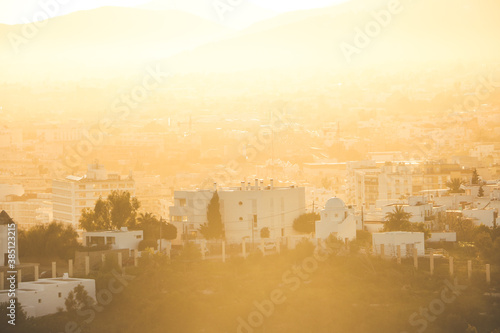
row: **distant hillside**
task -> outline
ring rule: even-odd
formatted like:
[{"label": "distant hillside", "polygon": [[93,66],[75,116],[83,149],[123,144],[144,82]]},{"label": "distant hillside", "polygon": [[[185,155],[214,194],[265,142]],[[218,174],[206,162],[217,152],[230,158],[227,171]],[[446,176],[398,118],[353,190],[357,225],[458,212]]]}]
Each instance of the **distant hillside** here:
[{"label": "distant hillside", "polygon": [[0,58],[3,75],[17,75],[19,71],[30,71],[34,74],[48,70],[52,70],[51,65],[72,71],[84,68],[104,68],[124,64],[143,64],[154,59],[167,57],[184,50],[198,46],[228,34],[229,30],[218,24],[187,13],[175,11],[155,11],[130,8],[104,7],[97,9],[77,12],[47,20],[45,26],[39,29],[34,37],[19,45],[19,50],[17,54],[9,41],[15,34],[21,37],[26,25],[0,25]]},{"label": "distant hillside", "polygon": [[[285,14],[255,25],[240,33],[238,37],[228,40],[203,46],[191,52],[187,52],[171,58],[166,61],[179,70],[194,71],[230,71],[260,69],[292,68],[321,69],[354,67],[382,63],[390,64],[416,62],[491,59],[500,56],[500,44],[496,42],[496,35],[500,28],[500,2],[492,0],[477,1],[469,0],[439,0],[401,1],[402,9],[400,13],[393,15],[388,25],[382,28],[379,34],[372,38],[368,46],[361,48],[353,55],[349,64],[339,46],[344,42],[352,45],[357,28],[364,29],[368,22],[375,22],[370,13],[373,9],[387,9],[387,1],[373,1],[370,8],[363,8],[361,0],[329,8]],[[287,20],[292,23],[279,24]]]},{"label": "distant hillside", "polygon": [[500,52],[497,34],[500,29],[500,1],[496,0],[401,0],[402,8],[376,36],[370,38],[368,45],[352,49],[349,63],[339,46],[355,45],[356,31],[376,22],[370,12],[387,8],[388,1],[374,0],[367,5],[364,0],[353,0],[343,4],[327,8],[286,13],[255,24],[237,33],[215,22],[179,11],[165,10],[156,11],[133,8],[108,7],[80,12],[50,19],[34,38],[19,46],[19,53],[15,53],[7,38],[27,28],[22,25],[0,25],[0,80],[38,78],[64,79],[91,76],[107,77],[142,71],[147,64],[162,59],[163,68],[170,68],[178,72],[226,72],[252,70],[289,69],[321,70],[358,68],[367,65],[385,63],[391,66],[416,62],[442,61],[447,62],[489,59],[498,59]]}]

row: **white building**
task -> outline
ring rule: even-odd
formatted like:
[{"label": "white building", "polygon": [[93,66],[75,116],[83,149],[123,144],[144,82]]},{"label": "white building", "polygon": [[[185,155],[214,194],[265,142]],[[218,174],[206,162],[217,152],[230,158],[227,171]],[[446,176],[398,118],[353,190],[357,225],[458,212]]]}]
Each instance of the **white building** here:
[{"label": "white building", "polygon": [[315,228],[316,238],[326,239],[332,234],[342,240],[354,240],[356,237],[356,220],[353,214],[347,208],[342,200],[338,198],[330,198],[325,205],[325,209],[320,212],[321,219],[315,223]]},{"label": "white building", "polygon": [[[20,282],[16,291],[16,296],[18,301],[22,306],[28,317],[40,317],[58,312],[59,308],[65,309],[65,300],[73,289],[80,284],[82,284],[90,297],[96,300],[95,280],[91,279],[67,278],[50,278],[48,279],[40,279],[36,281],[28,282]],[[9,301],[8,290],[0,290],[0,303]]]},{"label": "white building", "polygon": [[[255,180],[254,186],[242,182],[241,187],[217,188],[220,202],[220,211],[225,230],[225,236],[227,241],[241,242],[242,238],[259,239],[261,230],[267,227],[270,231],[270,238],[286,237],[297,233],[293,230],[293,220],[305,212],[305,188],[293,186],[283,187],[274,187],[272,179],[269,186],[264,187],[263,181]],[[203,237],[199,231],[200,226],[207,222],[207,207],[215,192],[215,188],[211,190],[175,191],[174,196],[174,206],[170,207],[170,221],[177,227],[179,239],[183,235],[194,239]]]},{"label": "white building", "polygon": [[[387,205],[382,207],[382,211],[385,217],[387,213],[393,212],[397,207],[401,207],[405,212],[411,214],[409,221],[415,223],[425,222],[426,218],[428,218],[433,215],[433,204],[428,202],[426,197],[422,196],[413,196],[408,199],[408,204],[399,204],[399,203]],[[444,205],[442,209],[444,212]]]},{"label": "white building", "polygon": [[387,256],[397,257],[397,247],[399,244],[401,251],[401,257],[409,256],[408,257],[413,255],[413,248],[417,248],[417,256],[424,256],[425,252],[424,236],[424,232],[410,232],[397,231],[393,232],[374,233],[372,236],[373,252],[377,255],[381,255],[381,245],[384,244],[384,254]]},{"label": "white building", "polygon": [[[8,227],[15,223],[5,211],[1,211],[0,214],[0,262],[3,266],[7,266],[8,262],[9,247],[8,246],[8,237],[14,236],[11,232],[9,235],[9,231],[13,229]],[[20,264],[19,263],[19,256],[17,236],[18,236],[17,225],[14,231],[15,243],[16,265]]]},{"label": "white building", "polygon": [[494,226],[495,216],[495,210],[493,209],[463,209],[462,212],[463,216],[470,219],[477,225],[483,224],[488,227],[492,227]]},{"label": "white building", "polygon": [[127,249],[131,250],[138,249],[139,244],[143,239],[143,230],[138,230],[130,231],[126,228],[122,228],[121,230],[109,231],[103,231],[83,232],[82,236],[83,242],[83,246],[102,245],[110,245],[112,249]]},{"label": "white building", "polygon": [[96,202],[101,196],[104,200],[113,191],[126,191],[130,192],[131,196],[135,196],[135,184],[133,179],[129,178],[123,179],[117,174],[107,174],[106,170],[103,165],[93,164],[88,166],[87,174],[83,177],[69,176],[64,179],[53,180],[52,186],[53,208],[53,217],[55,221],[70,223],[77,229],[81,213],[84,208],[94,208]]}]

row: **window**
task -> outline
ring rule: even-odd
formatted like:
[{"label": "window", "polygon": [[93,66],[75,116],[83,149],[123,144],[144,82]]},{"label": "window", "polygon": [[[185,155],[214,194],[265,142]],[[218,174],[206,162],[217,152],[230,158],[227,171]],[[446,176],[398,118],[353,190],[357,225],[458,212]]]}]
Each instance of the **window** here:
[{"label": "window", "polygon": [[243,217],[239,217],[239,221],[243,221]]},{"label": "window", "polygon": [[186,200],[184,197],[183,199],[179,199],[179,206],[184,207],[186,206]]},{"label": "window", "polygon": [[61,298],[62,297],[62,293],[60,291],[58,294],[58,298]]},{"label": "window", "polygon": [[38,303],[42,303],[42,299],[38,299]]},{"label": "window", "polygon": [[244,204],[243,203],[242,201],[238,201],[240,202],[238,203],[240,206]]},{"label": "window", "polygon": [[253,215],[253,228],[257,228],[258,227],[257,220],[257,215]]},{"label": "window", "polygon": [[142,236],[140,235],[136,235],[136,239],[142,239]]},{"label": "window", "polygon": [[115,243],[115,237],[106,237],[106,244],[110,244],[114,245]]},{"label": "window", "polygon": [[85,189],[85,185],[79,185],[79,189]]}]

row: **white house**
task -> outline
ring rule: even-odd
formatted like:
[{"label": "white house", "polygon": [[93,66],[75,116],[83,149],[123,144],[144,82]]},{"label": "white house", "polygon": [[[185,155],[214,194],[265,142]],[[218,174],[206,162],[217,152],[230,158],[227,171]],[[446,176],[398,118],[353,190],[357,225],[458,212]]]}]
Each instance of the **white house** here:
[{"label": "white house", "polygon": [[101,231],[83,232],[82,237],[84,246],[101,245],[110,245],[112,249],[127,249],[131,250],[138,249],[139,244],[143,239],[143,230],[138,230],[130,231],[126,228],[122,228],[121,230],[105,231]]},{"label": "white house", "polygon": [[483,224],[488,227],[492,227],[494,226],[495,214],[495,210],[493,209],[463,209],[462,212],[463,216],[470,219],[477,225]]},{"label": "white house", "polygon": [[[59,308],[65,309],[65,300],[73,289],[80,284],[82,284],[90,297],[96,300],[95,280],[91,279],[67,278],[50,278],[48,279],[40,279],[36,281],[28,282],[19,282],[16,291],[16,296],[18,301],[22,306],[23,310],[26,311],[27,316],[37,317],[57,313]],[[0,291],[0,303],[9,301],[9,289]]]},{"label": "white house", "polygon": [[8,262],[9,248],[8,237],[15,237],[15,251],[16,265],[20,264],[19,263],[19,256],[17,236],[18,237],[17,224],[15,228],[11,228],[15,223],[5,211],[1,211],[0,214],[0,264],[3,266],[7,266]]},{"label": "white house", "polygon": [[373,250],[375,254],[381,254],[381,245],[384,244],[384,254],[387,256],[397,256],[397,246],[400,245],[401,253],[402,257],[413,255],[413,248],[417,248],[417,256],[424,256],[425,252],[424,236],[424,232],[410,232],[396,231],[394,232],[373,233],[372,238]]},{"label": "white house", "polygon": [[329,237],[332,234],[338,238],[344,240],[354,240],[356,237],[356,221],[355,217],[347,208],[341,199],[335,197],[329,199],[325,205],[325,209],[320,212],[321,219],[315,223],[316,238],[325,239]]},{"label": "white house", "polygon": [[382,207],[382,209],[384,216],[388,213],[394,211],[396,207],[400,206],[404,211],[411,214],[409,221],[415,223],[425,222],[425,219],[433,214],[433,204],[428,202],[426,197],[422,196],[411,196],[408,200],[408,204],[393,204]]},{"label": "white house", "polygon": [[203,238],[199,230],[200,226],[207,222],[207,207],[216,190],[219,197],[220,211],[225,230],[225,238],[230,242],[240,242],[245,237],[259,239],[261,229],[269,228],[271,238],[285,237],[297,234],[293,229],[293,220],[305,212],[305,188],[295,186],[275,187],[272,179],[269,186],[264,186],[263,182],[256,179],[254,184],[242,182],[240,187],[219,187],[215,184],[213,190],[175,191],[174,196],[174,206],[170,206],[170,215],[171,221],[177,228],[179,238],[185,235],[192,239]]}]

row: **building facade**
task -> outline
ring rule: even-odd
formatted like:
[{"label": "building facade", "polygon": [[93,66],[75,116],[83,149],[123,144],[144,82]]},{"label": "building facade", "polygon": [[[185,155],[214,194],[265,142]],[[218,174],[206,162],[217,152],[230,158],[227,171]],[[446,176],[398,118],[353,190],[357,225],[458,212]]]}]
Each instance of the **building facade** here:
[{"label": "building facade", "polygon": [[330,198],[325,205],[325,209],[320,212],[321,219],[315,223],[315,228],[316,238],[325,239],[332,235],[343,241],[348,240],[354,240],[356,237],[356,220],[353,214],[353,212],[349,211],[342,200],[338,198]]},{"label": "building facade", "polygon": [[260,233],[263,228],[269,228],[271,238],[285,237],[297,234],[293,229],[293,220],[305,212],[305,188],[293,186],[285,187],[274,187],[272,181],[270,185],[265,187],[262,181],[255,180],[254,184],[242,183],[240,187],[222,188],[215,188],[211,190],[179,191],[174,192],[174,204],[169,210],[171,222],[177,227],[179,237],[184,237],[195,239],[203,237],[199,231],[200,226],[207,222],[207,207],[216,189],[220,199],[220,211],[225,230],[225,236],[228,241],[240,242],[245,237],[251,240],[260,239]]},{"label": "building facade", "polygon": [[94,208],[96,202],[101,196],[104,200],[113,191],[126,191],[130,192],[131,196],[135,196],[135,181],[130,177],[123,179],[119,174],[107,174],[106,170],[103,165],[96,164],[88,165],[88,170],[86,175],[82,177],[68,176],[64,179],[59,179],[53,180],[52,187],[53,209],[53,217],[55,221],[69,223],[78,228],[79,221],[83,208]]}]

